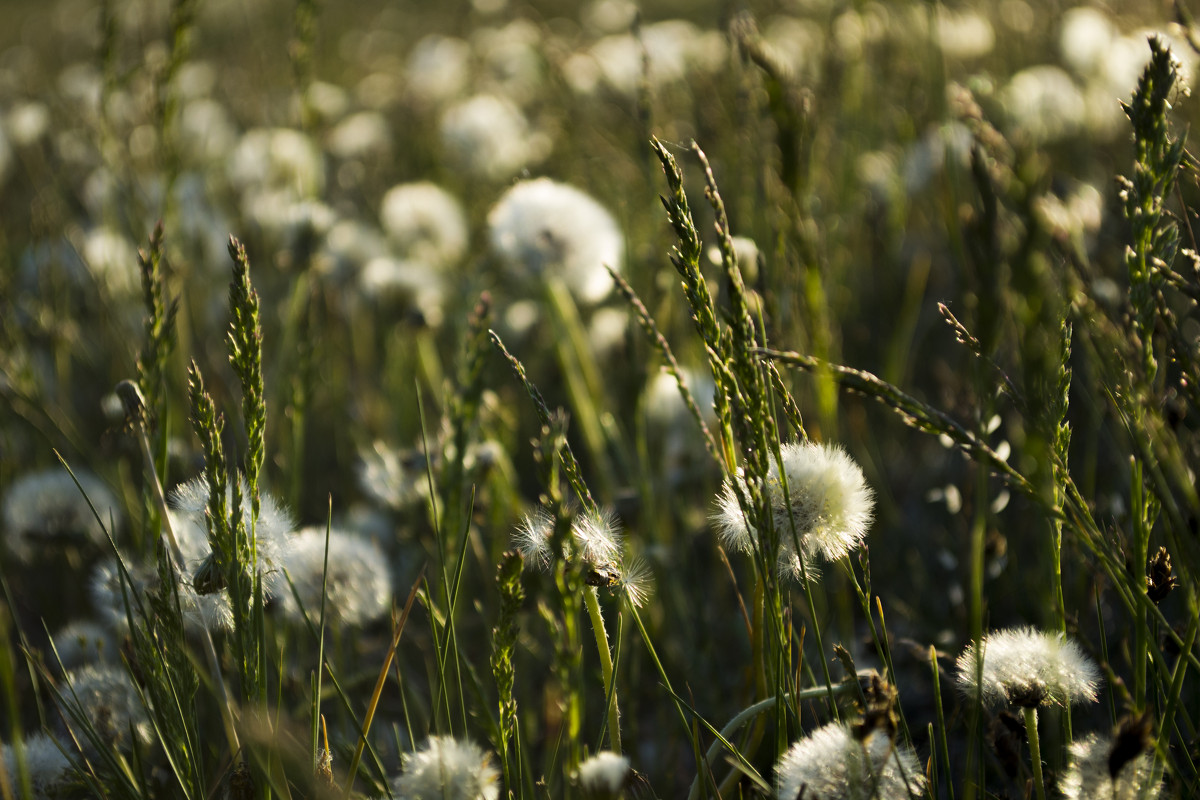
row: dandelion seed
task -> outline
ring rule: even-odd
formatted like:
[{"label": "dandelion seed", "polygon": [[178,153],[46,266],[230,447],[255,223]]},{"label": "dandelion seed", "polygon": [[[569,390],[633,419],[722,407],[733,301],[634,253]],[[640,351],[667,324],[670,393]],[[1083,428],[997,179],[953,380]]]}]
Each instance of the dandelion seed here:
[{"label": "dandelion seed", "polygon": [[994,705],[1009,703],[1026,709],[1044,705],[1064,706],[1083,701],[1096,702],[1100,671],[1076,643],[1061,634],[1041,632],[1033,628],[1014,628],[994,632],[984,637],[978,651],[972,643],[957,660],[958,684],[963,692],[970,696],[980,695],[984,702]]},{"label": "dandelion seed", "polygon": [[491,756],[472,742],[436,736],[428,739],[418,751],[403,754],[402,761],[404,773],[392,782],[395,793],[406,800],[497,800],[499,793],[499,773],[492,763]]},{"label": "dandelion seed", "polygon": [[615,800],[624,788],[630,774],[630,762],[627,757],[608,751],[597,753],[580,764],[575,772],[575,780],[585,797],[591,800]]},{"label": "dandelion seed", "polygon": [[[310,619],[319,620],[323,582],[326,594],[325,604],[328,615],[351,627],[363,626],[381,618],[388,612],[392,598],[392,585],[386,559],[376,544],[362,538],[339,530],[329,531],[327,573],[325,568],[326,532],[325,527],[308,527],[297,532],[282,563]],[[294,623],[303,624],[303,616],[291,591],[285,589],[280,595],[280,605],[284,616]]]},{"label": "dandelion seed", "polygon": [[[861,545],[873,518],[873,496],[858,465],[839,447],[806,442],[782,445],[782,471],[778,460],[772,464],[765,487],[780,545],[777,556],[781,575],[800,576],[802,558],[806,569],[813,554],[820,553],[826,560],[836,561]],[[748,552],[757,546],[758,532],[744,516],[733,486],[727,480],[718,501],[715,520],[722,543],[733,549]],[[793,527],[801,549],[797,553],[792,533]]]},{"label": "dandelion seed", "polygon": [[[55,740],[45,734],[40,733],[22,739],[23,756],[30,779],[33,799],[38,800],[63,796],[61,791],[71,777],[71,764],[68,758]],[[12,796],[19,796],[17,789],[17,765],[15,751],[11,745],[4,744],[0,753],[4,763],[5,773],[13,791]]]},{"label": "dandelion seed", "polygon": [[553,555],[550,544],[554,525],[554,521],[550,514],[542,508],[525,517],[514,533],[514,544],[521,553],[526,563],[545,569],[549,567]]},{"label": "dandelion seed", "polygon": [[883,800],[896,800],[918,796],[924,791],[924,773],[914,752],[905,745],[893,742],[883,731],[873,731],[863,740],[856,739],[849,726],[839,723],[830,723],[796,743],[782,756],[775,769],[775,793],[778,800],[794,800],[799,797],[809,800],[837,800],[864,797],[877,797]]},{"label": "dandelion seed", "polygon": [[[4,541],[11,554],[23,561],[30,561],[48,546],[60,546],[73,540],[84,539],[101,546],[107,546],[105,527],[114,535],[122,525],[124,517],[116,497],[100,479],[83,470],[74,471],[79,487],[66,470],[59,468],[28,474],[15,481],[5,493],[3,509]],[[96,513],[103,521],[103,527],[96,518]]]},{"label": "dandelion seed", "polygon": [[1111,768],[1115,742],[1111,739],[1094,734],[1075,742],[1070,746],[1070,765],[1059,784],[1064,800],[1155,800],[1161,795],[1163,771],[1151,752],[1140,751],[1120,765],[1114,772]]},{"label": "dandelion seed", "polygon": [[652,571],[644,559],[637,557],[621,568],[615,588],[627,598],[628,602],[636,608],[643,608],[648,600],[652,591]]},{"label": "dandelion seed", "polygon": [[543,178],[518,183],[504,194],[488,214],[489,242],[511,277],[530,287],[546,279],[560,279],[578,299],[588,303],[597,303],[611,293],[613,282],[605,266],[619,270],[622,264],[623,238],[614,219],[597,201],[574,187]]}]

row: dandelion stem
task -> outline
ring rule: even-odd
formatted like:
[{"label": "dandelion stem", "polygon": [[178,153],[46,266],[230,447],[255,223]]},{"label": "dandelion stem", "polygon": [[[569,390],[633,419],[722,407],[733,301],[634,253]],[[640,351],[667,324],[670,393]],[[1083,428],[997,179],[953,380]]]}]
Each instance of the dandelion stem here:
[{"label": "dandelion stem", "polygon": [[1037,726],[1037,707],[1025,707],[1024,712],[1026,730],[1029,743],[1034,788],[1038,800],[1046,800],[1039,740]]},{"label": "dandelion stem", "polygon": [[619,724],[619,713],[616,688],[614,684],[612,655],[609,646],[603,618],[598,600],[597,588],[589,586],[584,593],[585,605],[591,620],[597,648],[601,663],[602,677],[606,691],[612,695],[607,710],[608,718],[609,738],[612,751],[617,754],[622,753]]}]

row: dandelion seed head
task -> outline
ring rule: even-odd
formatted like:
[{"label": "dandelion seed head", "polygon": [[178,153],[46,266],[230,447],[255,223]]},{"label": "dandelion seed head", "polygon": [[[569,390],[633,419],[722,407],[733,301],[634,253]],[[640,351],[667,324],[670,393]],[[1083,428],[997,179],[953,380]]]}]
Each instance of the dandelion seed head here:
[{"label": "dandelion seed head", "polygon": [[[32,560],[44,549],[58,546],[73,539],[84,539],[101,546],[107,546],[105,527],[113,534],[123,525],[124,516],[116,497],[99,478],[83,470],[74,471],[79,487],[65,469],[59,468],[27,474],[13,482],[5,493],[3,507],[3,539],[9,551],[22,562]],[[103,527],[97,520],[91,506],[104,522]]]},{"label": "dandelion seed head", "polygon": [[981,643],[982,659],[974,644],[968,646],[957,662],[959,688],[970,697],[979,694],[986,703],[993,705],[1009,703],[1023,707],[1046,705],[1064,706],[1083,701],[1096,702],[1099,679],[1099,670],[1075,642],[1061,634],[1044,632],[1028,627],[1002,630],[988,634]]},{"label": "dandelion seed head", "polygon": [[623,261],[624,240],[616,222],[606,209],[590,196],[574,187],[545,178],[518,182],[503,195],[487,216],[490,246],[512,278],[529,287],[549,278],[561,280],[578,300],[593,304],[607,297],[614,285],[606,266],[620,271]]},{"label": "dandelion seed head", "polygon": [[459,262],[466,252],[468,244],[467,222],[461,203],[446,190],[430,182],[417,182],[396,185],[389,189],[381,201],[380,214],[381,223],[399,257],[425,266],[436,271],[452,266]]},{"label": "dandelion seed head", "polygon": [[[271,494],[261,490],[259,516],[252,526],[252,505],[247,482],[242,477],[240,481],[242,521],[248,533],[253,526],[254,544],[257,556],[259,573],[265,575],[277,569],[290,542],[296,524],[288,509]],[[170,503],[176,513],[170,517],[186,561],[203,560],[211,553],[205,516],[209,498],[209,487],[205,478],[200,476],[179,486],[171,493]],[[232,486],[227,489],[227,503],[232,504]],[[272,591],[276,591],[278,580],[270,581]],[[195,563],[186,563],[180,567],[196,567]]]},{"label": "dandelion seed head", "polygon": [[[103,741],[116,749],[127,750],[132,746],[130,731],[144,744],[151,741],[151,727],[144,705],[125,668],[108,665],[88,665],[67,674],[66,680],[70,687],[64,686],[60,689],[61,702],[87,719]],[[77,739],[84,741],[82,732],[76,731]],[[70,727],[75,728],[73,720]]]},{"label": "dandelion seed head", "polygon": [[329,132],[326,143],[329,152],[340,160],[366,159],[385,156],[390,152],[393,136],[386,118],[379,111],[369,110],[355,113],[338,122]]},{"label": "dandelion seed head", "polygon": [[422,502],[428,494],[429,481],[427,456],[418,449],[399,450],[391,447],[381,441],[377,441],[369,448],[360,449],[357,475],[359,487],[369,497],[377,502],[394,510],[399,511]]},{"label": "dandelion seed head", "polygon": [[[327,573],[325,567],[326,531],[323,526],[306,528],[298,531],[284,559],[283,565],[310,619],[316,621],[320,616],[323,581],[325,586],[326,614],[350,627],[364,626],[387,615],[392,599],[392,582],[386,559],[376,544],[366,539],[340,530],[329,531]],[[290,589],[285,588],[279,595],[281,610],[287,619],[303,625],[303,616]]]},{"label": "dandelion seed head", "polygon": [[[782,445],[780,460],[773,462],[764,489],[772,509],[773,523],[780,542],[780,551],[777,555],[780,574],[799,577],[802,565],[808,570],[813,555],[819,553],[828,561],[836,561],[861,545],[873,518],[873,495],[858,465],[839,447],[806,442]],[[756,546],[758,533],[743,515],[733,484],[728,479],[717,501],[718,508],[714,518],[722,544],[732,549],[749,553]],[[795,546],[796,538],[800,544],[799,552]]]},{"label": "dandelion seed head", "polygon": [[132,296],[140,290],[141,284],[136,248],[126,235],[110,227],[100,226],[91,230],[84,236],[80,249],[81,255],[98,283],[115,293],[124,296]]},{"label": "dandelion seed head", "polygon": [[470,75],[471,46],[460,38],[431,34],[418,41],[409,55],[406,67],[406,83],[409,91],[416,100],[427,103],[442,103],[461,95],[467,86]]},{"label": "dandelion seed head", "polygon": [[[61,788],[70,778],[71,763],[54,739],[42,733],[22,738],[23,755],[30,779],[33,797],[37,800],[59,797]],[[5,743],[0,751],[8,781],[15,787],[17,772],[16,753],[11,745]]]},{"label": "dandelion seed head", "polygon": [[1115,777],[1110,772],[1110,758],[1114,743],[1112,739],[1093,734],[1075,742],[1070,745],[1070,764],[1059,785],[1064,800],[1156,800],[1162,793],[1162,767],[1156,763],[1152,752],[1143,752],[1121,766]]},{"label": "dandelion seed head", "polygon": [[447,109],[441,118],[440,131],[443,152],[453,165],[474,176],[493,181],[502,181],[543,160],[550,150],[550,139],[544,134],[533,130],[522,111],[507,99],[491,94],[479,94],[455,104]]},{"label": "dandelion seed head", "polygon": [[856,797],[877,797],[889,800],[919,796],[924,790],[924,772],[914,752],[905,745],[894,742],[882,732],[873,732],[864,740],[857,739],[846,724],[831,723],[816,730],[795,744],[782,756],[775,769],[775,793],[778,800],[793,800],[802,795],[807,800],[839,800]]},{"label": "dandelion seed head", "polygon": [[587,798],[616,798],[625,786],[630,773],[630,760],[626,757],[607,750],[595,754],[580,764],[575,774],[575,780]]},{"label": "dandelion seed head", "polygon": [[[64,670],[70,671],[92,663],[110,663],[119,661],[118,643],[109,629],[97,623],[87,620],[73,620],[52,636],[54,651]],[[45,659],[47,663],[55,663],[54,654],[47,652]]]},{"label": "dandelion seed head", "polygon": [[393,788],[398,796],[407,800],[497,800],[499,793],[499,772],[492,764],[491,756],[471,741],[436,736],[428,738],[419,750],[402,756],[403,774],[393,781]]}]

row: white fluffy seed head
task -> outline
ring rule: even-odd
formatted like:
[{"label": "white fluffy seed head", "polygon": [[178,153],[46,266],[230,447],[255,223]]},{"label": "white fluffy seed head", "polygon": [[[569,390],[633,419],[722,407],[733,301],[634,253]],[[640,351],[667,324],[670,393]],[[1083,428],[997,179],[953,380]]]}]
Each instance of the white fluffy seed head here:
[{"label": "white fluffy seed head", "polygon": [[[351,627],[364,626],[387,615],[392,599],[392,582],[386,559],[378,546],[369,540],[338,530],[330,530],[328,540],[328,571],[325,568],[326,532],[324,526],[301,529],[296,535],[282,565],[292,583],[311,621],[320,620],[322,589],[324,583],[326,616]],[[289,588],[279,596],[282,613],[288,619],[298,624],[304,624],[302,612]]]},{"label": "white fluffy seed head", "polygon": [[605,267],[621,270],[623,261],[624,241],[616,222],[606,209],[590,196],[574,187],[545,178],[518,182],[503,195],[488,215],[489,240],[493,251],[505,267],[509,276],[528,287],[547,280],[560,280],[577,299],[593,305],[607,297],[614,285]]},{"label": "white fluffy seed head", "polygon": [[575,774],[575,779],[584,796],[592,800],[614,800],[619,796],[627,781],[630,773],[630,762],[627,757],[608,751],[601,751],[580,764]]},{"label": "white fluffy seed head", "polygon": [[794,744],[781,758],[775,768],[775,789],[777,800],[793,800],[801,796],[806,800],[839,800],[843,798],[874,797],[897,800],[921,795],[924,789],[924,773],[914,752],[905,745],[894,742],[882,732],[873,732],[864,740],[857,739],[846,724],[830,723]]},{"label": "white fluffy seed head", "polygon": [[435,736],[429,738],[417,751],[402,755],[403,774],[393,781],[393,787],[397,796],[406,800],[497,800],[499,793],[499,773],[492,763],[491,756],[471,741]]},{"label": "white fluffy seed head", "polygon": [[992,705],[1008,703],[1022,707],[1045,705],[1065,706],[1082,701],[1096,702],[1100,676],[1097,667],[1075,642],[1062,634],[1039,631],[1031,627],[1000,630],[985,636],[979,648],[972,643],[957,660],[958,686],[968,696],[980,696],[985,703]]},{"label": "white fluffy seed head", "polygon": [[[83,470],[74,470],[79,486],[64,468],[56,468],[24,475],[9,486],[4,496],[2,538],[8,550],[20,560],[27,561],[35,557],[43,548],[61,546],[73,539],[90,541],[94,544],[107,547],[104,529],[108,527],[113,534],[122,526],[124,515],[115,496],[99,478]],[[102,527],[92,510],[93,505],[103,522]]]},{"label": "white fluffy seed head", "polygon": [[[55,653],[64,670],[71,670],[95,663],[113,663],[120,660],[117,641],[109,629],[90,620],[75,620],[62,627],[52,638]],[[54,654],[46,653],[46,663],[55,663]]]},{"label": "white fluffy seed head", "polygon": [[436,271],[455,265],[465,254],[468,244],[468,233],[465,215],[459,201],[443,188],[427,181],[395,185],[385,194],[381,202],[380,217],[383,228],[401,258],[421,264],[428,271]]},{"label": "white fluffy seed head", "polygon": [[1070,764],[1060,783],[1059,788],[1065,800],[1155,800],[1161,795],[1163,770],[1151,752],[1144,752],[1122,765],[1114,777],[1111,773],[1109,758],[1113,750],[1113,740],[1092,734],[1082,740],[1076,740],[1070,747]]},{"label": "white fluffy seed head", "polygon": [[[90,665],[67,674],[66,679],[69,686],[63,686],[60,692],[60,702],[88,720],[102,742],[113,748],[127,751],[132,745],[130,730],[143,745],[151,741],[151,728],[145,707],[125,668],[107,665]],[[82,733],[76,730],[76,738],[81,742],[85,741]],[[73,729],[75,724],[72,714],[67,715]]]},{"label": "white fluffy seed head", "polygon": [[[46,798],[59,797],[61,790],[70,777],[71,764],[57,742],[49,736],[40,733],[22,739],[23,756],[30,779],[33,798]],[[14,796],[18,796],[16,755],[12,746],[5,743],[0,750],[0,756],[3,760],[6,776]]]},{"label": "white fluffy seed head", "polygon": [[[819,553],[828,561],[836,561],[860,546],[873,519],[873,495],[858,465],[840,447],[809,442],[783,444],[778,461],[774,459],[764,487],[772,512],[772,521],[781,545],[777,557],[781,575],[800,576],[802,558],[806,567],[810,565],[812,556]],[[758,532],[742,512],[734,486],[727,480],[718,501],[718,509],[714,517],[719,535],[724,546],[749,553],[758,542]]]},{"label": "white fluffy seed head", "polygon": [[[210,553],[205,515],[209,498],[209,487],[204,477],[200,476],[179,486],[171,493],[172,521],[177,524],[175,532],[185,559],[206,558]],[[265,576],[277,569],[290,544],[295,523],[287,508],[266,491],[260,491],[260,514],[253,526],[254,541],[258,562],[258,571]],[[249,533],[252,513],[248,487],[243,477],[241,481],[241,504],[242,520]],[[278,579],[264,581],[268,596],[273,596],[280,588]],[[232,503],[232,486],[227,491],[227,500]]]}]

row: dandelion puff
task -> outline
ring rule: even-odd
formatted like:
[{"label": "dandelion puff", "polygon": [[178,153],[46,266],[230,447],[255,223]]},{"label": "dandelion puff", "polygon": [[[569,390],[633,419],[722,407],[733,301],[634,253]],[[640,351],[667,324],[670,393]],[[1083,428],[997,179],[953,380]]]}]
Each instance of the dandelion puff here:
[{"label": "dandelion puff", "polygon": [[1070,764],[1060,783],[1060,790],[1065,800],[1155,800],[1162,794],[1162,768],[1156,762],[1151,752],[1143,751],[1123,763],[1114,764],[1115,742],[1110,738],[1092,734],[1086,738],[1075,742],[1070,747]]},{"label": "dandelion puff", "polygon": [[[55,739],[40,733],[22,739],[23,758],[30,778],[32,797],[36,799],[56,797],[62,796],[62,790],[71,777],[72,765]],[[14,748],[6,743],[0,752],[7,778],[11,785],[16,789],[17,771],[17,763]]]},{"label": "dandelion puff", "polygon": [[419,450],[397,450],[380,441],[375,441],[370,449],[359,450],[359,462],[357,471],[358,483],[363,492],[377,502],[398,511],[421,502],[428,495],[428,461],[426,455]]},{"label": "dandelion puff", "polygon": [[[95,622],[87,620],[75,620],[62,627],[52,638],[55,653],[64,670],[76,669],[92,663],[105,662],[114,662],[118,660],[118,645],[109,629]],[[47,653],[47,663],[55,661],[54,655]]]},{"label": "dandelion puff", "polygon": [[469,242],[467,223],[461,202],[446,190],[430,182],[416,182],[394,185],[382,198],[380,210],[381,224],[400,257],[436,270],[455,265],[466,252]]},{"label": "dandelion puff", "polygon": [[131,610],[137,619],[137,598],[145,592],[149,584],[149,576],[126,556],[122,559],[128,571],[131,583],[123,591],[120,565],[114,555],[96,563],[90,576],[88,588],[93,610],[100,619],[114,630],[120,632],[125,632],[128,628],[125,600],[127,593]]},{"label": "dandelion puff", "polygon": [[623,261],[624,241],[616,222],[610,213],[594,199],[577,188],[544,177],[517,183],[505,193],[488,214],[488,233],[491,247],[512,279],[530,286],[549,279],[561,280],[576,298],[586,303],[597,303],[609,295],[614,285],[606,266],[619,271]]},{"label": "dandelion puff", "polygon": [[617,798],[627,783],[630,773],[630,760],[626,757],[607,750],[597,753],[580,764],[575,773],[575,781],[585,797],[594,800],[608,800]]},{"label": "dandelion puff", "polygon": [[[106,665],[90,665],[67,674],[66,679],[69,686],[60,689],[60,701],[69,712],[67,716],[70,725],[74,728],[76,715],[86,720],[104,745],[127,751],[132,745],[130,731],[144,744],[151,741],[151,726],[140,696],[124,668]],[[86,741],[81,731],[76,731],[77,741]]]},{"label": "dandelion puff", "polygon": [[[260,508],[257,520],[252,521],[252,508],[246,479],[240,478],[242,522],[248,533],[253,529],[253,545],[255,549],[259,574],[264,576],[276,570],[290,545],[291,535],[295,528],[294,520],[287,508],[267,492],[260,492]],[[212,553],[207,536],[207,523],[205,518],[209,497],[209,487],[205,478],[200,476],[176,488],[171,495],[171,505],[178,514],[172,516],[172,521],[180,523],[181,528],[191,527],[191,533],[185,532],[180,536],[180,545],[186,561],[198,557],[202,560]],[[273,597],[281,588],[278,576],[264,582],[264,593]],[[232,502],[232,486],[227,491],[227,502]],[[194,549],[190,552],[184,541],[194,542]],[[204,532],[203,539],[195,535],[196,531]],[[180,567],[194,567],[194,564],[185,564]]]},{"label": "dandelion puff", "polygon": [[1100,678],[1098,669],[1075,642],[1062,634],[1041,632],[1031,627],[1000,630],[984,637],[979,648],[972,643],[957,660],[958,686],[968,696],[980,695],[985,703],[993,705],[1008,703],[1024,708],[1051,705],[1065,706],[1085,700],[1095,703]]},{"label": "dandelion puff", "polygon": [[885,733],[874,731],[862,741],[855,737],[850,727],[841,723],[830,723],[794,744],[780,759],[775,768],[775,793],[778,800],[792,800],[801,796],[806,800],[838,800],[842,798],[877,797],[887,800],[917,796],[924,791],[924,773],[914,752],[907,746],[893,742]]},{"label": "dandelion puff", "polygon": [[410,800],[497,800],[499,793],[499,772],[492,764],[491,755],[470,741],[436,736],[428,738],[419,750],[402,756],[403,774],[392,781],[396,796]]},{"label": "dandelion puff", "polygon": [[[66,469],[56,468],[24,475],[10,485],[4,496],[3,511],[3,536],[9,552],[22,561],[29,561],[48,544],[57,544],[83,539],[102,546],[106,544],[105,527],[112,533],[123,524],[124,515],[115,496],[99,478],[83,470],[75,471],[78,487]],[[103,522],[103,527],[96,518],[96,513]]]},{"label": "dandelion puff", "polygon": [[[351,627],[363,626],[383,617],[389,609],[392,598],[392,583],[385,556],[373,542],[339,530],[329,530],[328,547],[328,570],[325,569],[326,529],[322,526],[302,529],[296,535],[282,564],[311,620],[316,620],[320,613],[323,584],[325,589],[327,614]],[[290,590],[280,593],[280,604],[283,615],[292,622],[303,624],[303,615]]]},{"label": "dandelion puff", "polygon": [[[779,458],[773,460],[764,488],[771,509],[775,531],[780,540],[780,551],[777,555],[781,575],[800,576],[802,565],[807,568],[814,553],[820,553],[827,561],[837,561],[861,545],[873,518],[873,495],[858,465],[840,447],[805,442],[782,445]],[[734,485],[728,479],[717,501],[718,508],[714,518],[722,543],[732,549],[749,553],[757,546],[758,532],[742,512]],[[744,477],[737,479],[745,491]],[[800,552],[796,551],[795,540],[800,543]]]}]

